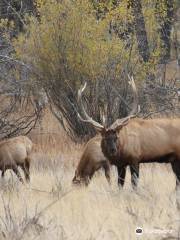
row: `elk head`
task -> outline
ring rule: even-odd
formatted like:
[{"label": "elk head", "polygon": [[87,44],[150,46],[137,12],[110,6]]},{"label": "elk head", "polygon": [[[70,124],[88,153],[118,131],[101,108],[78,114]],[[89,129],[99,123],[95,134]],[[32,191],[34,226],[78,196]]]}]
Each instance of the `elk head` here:
[{"label": "elk head", "polygon": [[133,99],[134,97],[133,107],[130,113],[127,117],[121,119],[117,119],[110,127],[106,127],[92,119],[86,112],[82,102],[82,94],[84,91],[86,87],[86,83],[85,82],[84,86],[79,89],[78,94],[78,100],[81,106],[82,111],[85,118],[82,118],[78,113],[78,117],[79,117],[81,121],[86,122],[92,124],[97,131],[101,133],[102,138],[101,145],[102,150],[104,154],[108,159],[112,159],[117,157],[120,153],[120,144],[119,133],[122,128],[128,124],[130,119],[136,117],[137,113],[140,111],[140,107],[138,104],[138,98],[137,91],[133,77],[128,76],[130,81],[129,82],[132,88],[133,92]]}]

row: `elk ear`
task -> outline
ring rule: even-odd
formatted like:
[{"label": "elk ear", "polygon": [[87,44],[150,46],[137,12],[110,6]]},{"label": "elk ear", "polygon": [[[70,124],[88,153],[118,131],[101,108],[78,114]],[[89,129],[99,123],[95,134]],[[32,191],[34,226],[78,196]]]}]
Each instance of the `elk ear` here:
[{"label": "elk ear", "polygon": [[130,118],[128,118],[124,120],[121,124],[117,125],[117,128],[116,126],[115,131],[119,132],[121,129],[129,123]]},{"label": "elk ear", "polygon": [[123,127],[124,126],[120,125],[118,126],[113,130],[118,133],[119,133],[119,132]]}]

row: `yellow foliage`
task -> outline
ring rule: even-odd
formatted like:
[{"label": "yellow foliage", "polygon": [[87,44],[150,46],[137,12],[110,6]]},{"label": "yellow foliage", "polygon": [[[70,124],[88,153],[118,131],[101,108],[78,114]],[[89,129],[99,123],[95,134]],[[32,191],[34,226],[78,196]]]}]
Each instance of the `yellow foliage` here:
[{"label": "yellow foliage", "polygon": [[[67,1],[45,0],[37,0],[36,6],[38,7],[39,18],[30,16],[28,20],[29,24],[26,33],[21,34],[14,41],[14,45],[17,57],[33,66],[39,74],[43,76],[44,82],[50,78],[58,78],[64,81],[78,82],[82,77],[94,80],[98,79],[99,74],[102,76],[106,70],[107,71],[106,67],[109,61],[116,62],[115,75],[120,73],[129,64],[135,75],[137,75],[137,79],[142,80],[147,72],[154,71],[155,67],[159,58],[159,45],[157,39],[159,39],[155,17],[155,0],[151,1],[143,0],[143,8],[150,46],[153,50],[151,53],[151,58],[150,62],[146,64],[142,62],[138,54],[136,38],[131,36],[134,43],[131,49],[126,49],[124,41],[120,39],[114,34],[109,34],[109,26],[110,22],[118,22],[122,30],[129,23],[133,23],[133,18],[131,12],[127,7],[127,0],[122,0],[120,4],[114,8],[112,2],[114,1],[100,1],[98,6],[93,5],[92,1],[86,0]],[[97,8],[102,10],[106,9],[106,13],[102,19],[97,20],[96,12]]]},{"label": "yellow foliage", "polygon": [[66,61],[65,65],[76,75],[84,75],[93,79],[103,70],[109,58],[116,58],[119,54],[123,46],[122,42],[116,37],[110,37],[108,31],[108,24],[106,20],[99,22],[96,20],[92,6],[88,1],[80,1],[80,0],[73,3],[68,1],[65,3],[58,3],[55,1],[47,1],[43,4],[39,4],[40,23],[34,16],[29,19],[30,23],[27,34],[21,34],[14,42],[17,55],[26,62],[31,62],[41,73],[49,71],[53,72],[55,74],[60,70],[62,61]]}]

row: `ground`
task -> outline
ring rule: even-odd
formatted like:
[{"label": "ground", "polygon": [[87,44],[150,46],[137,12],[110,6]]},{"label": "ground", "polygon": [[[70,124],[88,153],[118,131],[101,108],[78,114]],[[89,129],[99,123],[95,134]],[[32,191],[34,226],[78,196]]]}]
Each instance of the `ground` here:
[{"label": "ground", "polygon": [[[117,175],[116,170],[113,166],[111,170],[112,180],[112,184],[110,187],[105,178],[103,171],[99,171],[92,180],[88,188],[72,186],[71,182],[74,175],[75,168],[83,151],[83,146],[74,144],[59,130],[60,135],[58,135],[57,126],[48,119],[44,121],[43,129],[34,131],[30,136],[36,144],[32,155],[31,174],[31,180],[30,184],[22,185],[11,171],[8,171],[4,179],[0,179],[0,239],[17,240],[21,239],[26,240],[47,240],[51,239],[56,240],[63,239],[73,240],[118,239],[128,240],[139,239],[179,239],[180,231],[180,212],[177,205],[177,198],[180,198],[180,194],[175,192],[175,177],[172,172],[171,167],[167,164],[147,164],[141,165],[140,174],[140,179],[137,191],[133,191],[131,187],[129,170],[126,179],[126,183],[124,189],[118,189],[117,184]],[[143,234],[138,236],[135,231],[138,227],[142,228]],[[51,128],[47,126],[53,126],[54,129]]]}]

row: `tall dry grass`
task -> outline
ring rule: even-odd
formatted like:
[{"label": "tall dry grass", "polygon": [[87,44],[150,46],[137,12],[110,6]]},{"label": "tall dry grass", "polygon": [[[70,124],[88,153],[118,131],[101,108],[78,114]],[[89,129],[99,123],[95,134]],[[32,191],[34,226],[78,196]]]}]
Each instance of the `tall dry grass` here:
[{"label": "tall dry grass", "polygon": [[[72,186],[71,181],[73,177],[75,168],[82,152],[83,147],[73,144],[63,132],[56,121],[52,119],[48,111],[42,124],[41,129],[37,129],[30,136],[36,144],[36,148],[32,157],[31,174],[31,183],[23,185],[19,183],[14,174],[9,171],[6,175],[4,180],[0,179],[0,239],[18,240],[22,239],[33,240],[35,239],[52,240],[66,239],[71,240],[118,239],[122,240],[145,239],[179,239],[180,223],[180,212],[177,207],[176,197],[180,196],[180,193],[176,196],[175,187],[175,178],[169,165],[147,164],[142,165],[140,171],[140,179],[137,191],[133,191],[131,187],[129,170],[126,179],[126,183],[124,189],[119,190],[117,186],[117,176],[116,169],[112,166],[112,186],[108,185],[104,176],[104,172],[97,173],[90,184],[88,188]],[[139,236],[134,232],[137,227],[142,227],[144,233]]]}]

